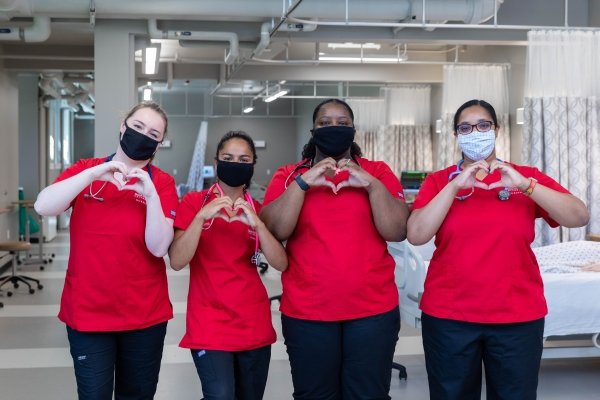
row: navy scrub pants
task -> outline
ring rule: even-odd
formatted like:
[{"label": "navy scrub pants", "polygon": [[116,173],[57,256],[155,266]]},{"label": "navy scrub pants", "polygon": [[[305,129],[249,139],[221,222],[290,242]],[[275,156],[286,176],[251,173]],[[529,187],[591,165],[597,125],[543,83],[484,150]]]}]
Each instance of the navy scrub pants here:
[{"label": "navy scrub pants", "polygon": [[351,320],[328,322],[297,319],[282,314],[282,329],[290,362],[294,389],[293,398],[299,400],[354,400],[389,400],[393,356],[400,328],[399,307],[391,311],[368,317]]},{"label": "navy scrub pants", "polygon": [[202,385],[203,400],[261,400],[265,391],[271,354],[271,345],[247,351],[232,352],[212,350],[192,349],[191,353]]},{"label": "navy scrub pants", "polygon": [[477,400],[481,399],[482,375],[482,363],[485,371],[487,400],[531,400],[536,399],[538,375],[543,347],[544,318],[528,322],[501,324],[479,324],[438,318],[422,313],[422,333],[431,400]]},{"label": "navy scrub pants", "polygon": [[112,400],[114,387],[114,400],[149,400],[153,399],[157,386],[166,332],[167,321],[144,329],[127,331],[105,332],[85,332],[77,331],[67,326],[67,330],[71,354],[73,359],[79,399],[84,400]]}]

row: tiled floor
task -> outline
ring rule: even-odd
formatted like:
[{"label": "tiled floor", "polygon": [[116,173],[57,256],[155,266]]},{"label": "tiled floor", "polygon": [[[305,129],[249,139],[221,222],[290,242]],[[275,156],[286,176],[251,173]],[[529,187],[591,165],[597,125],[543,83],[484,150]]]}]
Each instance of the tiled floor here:
[{"label": "tiled floor", "polygon": [[[48,265],[45,271],[40,271],[34,266],[24,266],[22,272],[43,279],[44,289],[31,295],[21,290],[11,297],[1,297],[6,306],[0,310],[0,400],[66,400],[77,399],[71,360],[64,326],[56,318],[68,254],[68,233],[63,232],[52,242],[46,245],[46,251],[56,253],[55,261]],[[184,314],[188,274],[186,270],[178,272],[169,271],[170,291],[176,314],[169,325],[158,390],[156,400],[198,400],[201,396],[200,384],[188,352],[177,347],[184,330]],[[540,374],[539,399],[546,400],[583,400],[600,399],[600,359],[573,359],[569,360],[544,360]],[[427,382],[419,331],[403,325],[395,359],[408,367],[408,381],[399,381],[396,372],[392,378],[391,395],[393,399],[419,400],[428,398]],[[265,400],[290,399],[292,390],[289,365],[283,344],[279,340],[274,346]],[[270,294],[280,292],[279,275],[271,271],[263,278]],[[273,310],[273,320],[280,339],[279,313],[275,304]]]}]

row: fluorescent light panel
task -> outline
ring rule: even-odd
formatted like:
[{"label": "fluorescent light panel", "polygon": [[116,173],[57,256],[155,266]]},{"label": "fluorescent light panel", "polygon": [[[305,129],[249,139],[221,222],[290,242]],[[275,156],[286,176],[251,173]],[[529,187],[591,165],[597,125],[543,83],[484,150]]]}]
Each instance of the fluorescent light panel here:
[{"label": "fluorescent light panel", "polygon": [[254,109],[255,108],[251,105],[247,107],[246,106],[243,110],[243,113],[247,114],[252,112]]},{"label": "fluorescent light panel", "polygon": [[368,57],[370,58],[362,57],[364,58],[358,57],[341,57],[323,56],[319,56],[319,61],[327,61],[350,62],[375,63],[395,63],[399,62],[406,61],[405,57],[399,56],[401,57]]},{"label": "fluorescent light panel", "polygon": [[281,97],[287,94],[289,90],[285,89],[280,89],[279,91],[265,98],[263,101],[268,103],[273,101],[280,97]]},{"label": "fluorescent light panel", "polygon": [[382,47],[381,46],[380,44],[370,43],[360,43],[347,42],[343,43],[328,43],[327,47],[334,49],[340,48],[347,49],[374,49],[378,50]]},{"label": "fluorescent light panel", "polygon": [[145,48],[143,52],[143,63],[144,73],[147,75],[152,75],[157,73],[158,67],[159,55],[160,49],[160,45],[155,45],[157,46],[149,47]]},{"label": "fluorescent light panel", "polygon": [[152,89],[148,87],[147,87],[143,89],[143,99],[144,101],[148,101],[152,100]]}]

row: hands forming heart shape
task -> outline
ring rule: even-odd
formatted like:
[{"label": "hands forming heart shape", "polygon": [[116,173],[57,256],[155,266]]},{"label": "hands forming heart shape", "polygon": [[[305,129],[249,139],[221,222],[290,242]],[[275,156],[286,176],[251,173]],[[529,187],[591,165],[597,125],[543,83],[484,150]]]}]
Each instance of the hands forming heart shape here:
[{"label": "hands forming heart shape", "polygon": [[250,226],[250,221],[244,211],[241,207],[235,208],[228,208],[224,207],[219,210],[219,212],[213,217],[222,219],[228,223],[230,223],[238,221]]},{"label": "hands forming heart shape", "polygon": [[128,176],[120,172],[114,172],[113,174],[114,182],[118,189],[121,189],[130,182],[130,180]]},{"label": "hands forming heart shape", "polygon": [[338,184],[349,179],[350,175],[349,171],[348,170],[344,170],[339,168],[333,169],[328,168],[325,172],[324,175],[325,175],[325,179],[333,183],[337,187]]}]

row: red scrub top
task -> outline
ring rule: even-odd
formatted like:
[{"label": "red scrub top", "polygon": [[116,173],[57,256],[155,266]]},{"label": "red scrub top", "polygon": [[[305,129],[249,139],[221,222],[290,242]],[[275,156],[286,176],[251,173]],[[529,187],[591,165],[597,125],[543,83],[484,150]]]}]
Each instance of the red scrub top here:
[{"label": "red scrub top", "polygon": [[[231,351],[243,351],[255,349],[275,343],[276,335],[272,325],[270,305],[266,290],[260,279],[256,265],[251,263],[251,258],[255,251],[256,239],[256,232],[241,221],[228,222],[218,217],[205,222],[196,251],[190,262],[190,280],[187,307],[186,332],[180,344],[183,348]],[[188,193],[182,200],[175,223],[177,229],[186,230],[201,208],[215,198],[215,194],[205,191]],[[255,207],[258,211],[261,205],[254,200]]]},{"label": "red scrub top", "polygon": [[[514,187],[510,189],[510,198],[505,201],[498,199],[499,188],[488,190],[476,188],[471,196],[462,201],[455,199],[435,237],[436,248],[428,269],[423,296],[420,305],[422,311],[435,317],[478,323],[510,323],[530,321],[541,318],[547,314],[547,309],[539,266],[530,246],[535,237],[534,224],[536,218],[544,218],[553,228],[559,225],[530,198]],[[448,183],[449,175],[457,170],[455,165],[427,176],[413,205],[413,210],[424,208]],[[569,193],[560,185],[534,167],[510,165],[524,176],[536,178],[540,184],[560,192]],[[500,180],[500,174],[497,170],[483,179],[483,183],[490,184]]]},{"label": "red scrub top", "polygon": [[[90,184],[71,203],[72,211],[70,222],[70,254],[58,318],[76,331],[116,331],[142,329],[171,319],[173,315],[168,293],[166,266],[162,257],[154,257],[147,248],[145,243],[146,203],[144,197],[131,190],[118,190],[114,184],[102,181],[93,181],[91,190],[101,201],[89,197]],[[150,164],[150,173],[160,199],[165,217],[174,219],[178,201],[173,177]],[[58,182],[74,176],[87,169],[107,161],[106,157],[81,160],[63,172],[55,181]]]},{"label": "red scrub top", "polygon": [[[294,232],[287,242],[286,249],[288,256],[289,268],[282,273],[283,293],[280,309],[287,316],[309,320],[332,321],[361,318],[389,311],[398,305],[398,294],[394,279],[395,262],[387,249],[387,243],[379,234],[374,223],[367,191],[363,188],[342,188],[336,196],[329,187],[312,187],[306,193]],[[397,178],[385,163],[357,157],[360,167],[381,181],[394,198],[404,200],[403,188]],[[282,194],[289,185],[295,184],[294,177],[308,171],[300,163],[282,167],[276,171],[267,189],[264,204],[268,204]]]}]

